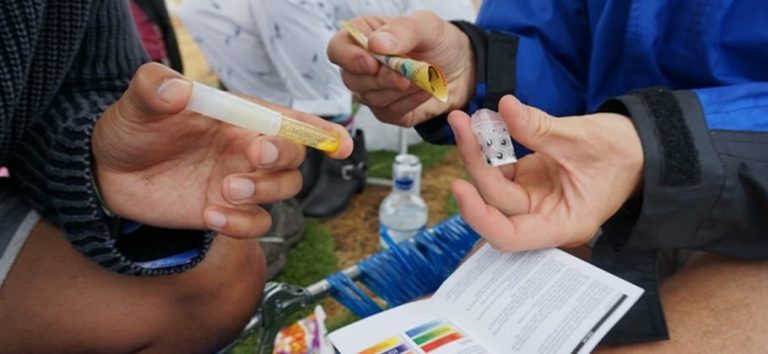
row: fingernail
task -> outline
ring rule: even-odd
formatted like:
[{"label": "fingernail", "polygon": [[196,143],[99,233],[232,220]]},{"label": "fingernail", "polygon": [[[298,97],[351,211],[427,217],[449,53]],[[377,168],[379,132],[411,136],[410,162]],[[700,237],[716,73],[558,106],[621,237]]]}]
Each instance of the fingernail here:
[{"label": "fingernail", "polygon": [[261,148],[261,164],[266,165],[270,165],[276,162],[278,158],[278,150],[276,146],[272,143],[267,141],[264,141]]},{"label": "fingernail", "polygon": [[388,54],[395,53],[397,49],[398,45],[396,38],[390,33],[386,32],[376,32],[372,35],[371,41],[375,37],[378,43],[379,50],[384,54]]},{"label": "fingernail", "polygon": [[255,189],[255,185],[251,179],[245,178],[231,178],[229,182],[230,196],[235,200],[249,199],[254,193]]},{"label": "fingernail", "polygon": [[156,94],[158,98],[163,102],[169,104],[185,98],[190,95],[191,82],[177,78],[172,78],[170,79],[166,79],[158,88]]},{"label": "fingernail", "polygon": [[226,215],[218,211],[210,210],[205,213],[204,219],[209,228],[214,229],[219,229],[223,227],[227,224],[227,219]]}]

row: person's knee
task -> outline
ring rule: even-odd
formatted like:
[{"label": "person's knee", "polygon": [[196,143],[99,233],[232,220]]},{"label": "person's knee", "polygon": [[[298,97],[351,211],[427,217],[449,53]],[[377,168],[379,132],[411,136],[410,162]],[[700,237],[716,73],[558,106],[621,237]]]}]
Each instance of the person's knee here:
[{"label": "person's knee", "polygon": [[0,292],[0,348],[10,352],[185,352],[213,352],[237,336],[258,305],[265,281],[266,263],[256,240],[241,241],[218,236],[203,262],[185,273],[167,276],[140,278],[117,275],[101,268],[76,252],[66,241],[61,231],[42,221],[32,232],[9,274]]},{"label": "person's knee", "polygon": [[210,264],[201,264],[202,277],[199,291],[203,298],[198,298],[202,305],[208,306],[206,317],[217,328],[237,334],[242,330],[243,326],[254,313],[262,298],[266,277],[267,264],[257,239],[245,240],[239,240],[220,237],[218,245],[223,252],[213,252],[209,256]]},{"label": "person's knee", "polygon": [[256,310],[262,297],[266,274],[266,263],[257,240],[237,240],[219,237],[215,242],[205,260],[195,268],[175,278],[173,295],[169,299],[169,306],[176,312],[168,317],[169,322],[164,331],[169,333],[158,333],[158,349],[189,352],[205,349],[209,351],[222,347],[237,337]]}]

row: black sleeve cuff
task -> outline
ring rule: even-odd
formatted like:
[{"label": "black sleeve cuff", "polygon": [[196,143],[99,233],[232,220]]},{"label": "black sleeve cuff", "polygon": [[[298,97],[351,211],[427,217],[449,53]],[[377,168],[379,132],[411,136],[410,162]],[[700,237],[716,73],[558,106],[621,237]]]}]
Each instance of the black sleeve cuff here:
[{"label": "black sleeve cuff", "polygon": [[418,134],[427,142],[438,145],[449,145],[455,143],[454,135],[447,121],[448,113],[438,116],[419,124],[414,127]]},{"label": "black sleeve cuff", "polygon": [[216,233],[197,230],[181,230],[158,228],[145,225],[140,225],[123,220],[119,234],[115,235],[114,254],[120,258],[123,265],[131,269],[125,273],[146,276],[164,275],[178,273],[188,270],[203,260]]},{"label": "black sleeve cuff", "polygon": [[[487,108],[498,112],[498,102],[505,94],[514,94],[516,85],[516,60],[518,44],[518,36],[495,32],[487,32],[473,24],[465,21],[450,21],[454,25],[468,36],[474,54],[476,67],[475,78],[475,93],[468,106],[461,109],[470,114],[481,108]],[[448,112],[447,112],[426,122],[416,125],[416,130],[426,141],[436,144],[450,144],[454,143],[452,131],[448,126],[447,120]]]},{"label": "black sleeve cuff", "polygon": [[604,235],[611,238],[615,248],[640,251],[664,248],[696,248],[700,244],[694,238],[718,198],[723,177],[722,167],[710,141],[709,134],[697,96],[691,91],[671,91],[661,88],[654,88],[634,92],[628,95],[608,100],[599,111],[619,113],[631,117],[640,138],[644,155],[644,178],[642,195],[627,202],[620,211],[604,225]]}]

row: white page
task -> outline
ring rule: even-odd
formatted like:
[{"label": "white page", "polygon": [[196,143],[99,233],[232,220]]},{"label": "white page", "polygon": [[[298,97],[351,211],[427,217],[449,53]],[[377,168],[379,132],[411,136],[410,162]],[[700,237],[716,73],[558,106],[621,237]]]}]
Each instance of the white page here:
[{"label": "white page", "polygon": [[331,333],[329,338],[339,352],[345,354],[349,353],[372,354],[418,354],[426,352],[433,354],[489,354],[494,352],[481,345],[482,341],[473,336],[471,330],[449,318],[446,313],[436,308],[430,300],[421,300],[399,306],[357,322]]},{"label": "white page", "polygon": [[516,253],[502,253],[493,249],[490,245],[485,245],[444,282],[432,298],[435,306],[451,313],[451,317],[478,332],[483,332],[485,339],[500,353],[585,353],[591,351],[612,326],[620,319],[637,300],[642,293],[642,289],[560,250],[555,249]]}]

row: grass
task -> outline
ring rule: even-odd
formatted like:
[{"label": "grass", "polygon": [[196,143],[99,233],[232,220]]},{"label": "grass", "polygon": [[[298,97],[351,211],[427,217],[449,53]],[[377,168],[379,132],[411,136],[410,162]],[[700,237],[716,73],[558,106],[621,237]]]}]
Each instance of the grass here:
[{"label": "grass", "polygon": [[[287,262],[280,274],[276,277],[275,281],[302,286],[307,286],[324,278],[328,275],[338,271],[337,260],[335,254],[335,242],[330,232],[315,220],[307,219],[306,223],[305,236],[287,255]],[[260,332],[256,332],[239,343],[230,353],[235,354],[254,354],[259,344]],[[315,306],[310,306],[305,309],[294,314],[284,319],[285,324],[290,324],[308,315]],[[348,323],[341,323],[336,326],[340,327]],[[351,319],[349,324],[356,319]]]},{"label": "grass", "polygon": [[335,243],[331,233],[316,220],[307,219],[306,226],[306,233],[304,239],[296,245],[293,249],[289,251],[287,263],[279,275],[277,276],[276,281],[302,286],[307,286],[318,281],[323,279],[328,275],[338,271],[337,260],[335,254]]},{"label": "grass", "polygon": [[229,350],[229,354],[252,354],[256,353],[256,351],[259,345],[259,332],[246,338],[230,351]]},{"label": "grass", "polygon": [[[439,163],[451,149],[453,146],[444,146],[434,145],[423,142],[418,144],[410,146],[408,152],[419,157],[422,164],[422,170],[426,170],[432,166]],[[391,179],[392,167],[396,153],[389,151],[371,151],[369,154],[369,169],[368,173],[369,177],[374,177]]]},{"label": "grass", "polygon": [[328,318],[326,321],[326,326],[328,331],[331,332],[339,328],[343,327],[356,321],[359,319],[355,314],[347,310],[340,315],[333,318]]},{"label": "grass", "polygon": [[453,215],[459,212],[459,210],[457,202],[453,194],[449,194],[446,199],[445,202],[445,211],[447,215]]},{"label": "grass", "polygon": [[[335,245],[332,235],[332,231],[322,226],[315,220],[307,219],[305,238],[289,251],[286,265],[275,280],[281,282],[302,286],[307,286],[314,283],[339,270],[335,253]],[[416,155],[420,158],[424,171],[440,162],[450,150],[451,146],[439,146],[426,143],[421,143],[409,147],[409,153]],[[369,155],[369,167],[368,176],[391,179],[392,166],[396,153],[387,151],[371,151]],[[342,327],[357,320],[357,316],[346,310],[341,315],[326,319],[326,325],[329,331]],[[254,354],[259,344],[259,332],[247,338],[230,352],[234,354]],[[306,309],[290,316],[284,320],[287,325],[309,314],[314,306],[310,306]],[[450,196],[446,201],[449,210],[457,210],[455,200]]]}]

